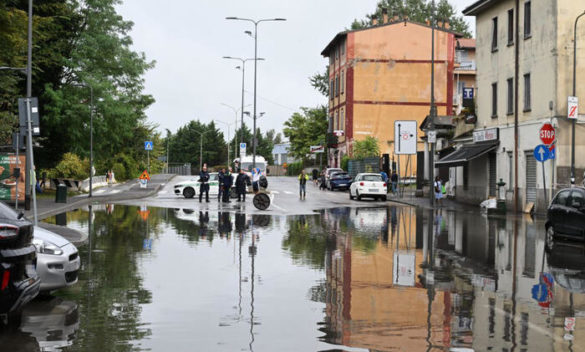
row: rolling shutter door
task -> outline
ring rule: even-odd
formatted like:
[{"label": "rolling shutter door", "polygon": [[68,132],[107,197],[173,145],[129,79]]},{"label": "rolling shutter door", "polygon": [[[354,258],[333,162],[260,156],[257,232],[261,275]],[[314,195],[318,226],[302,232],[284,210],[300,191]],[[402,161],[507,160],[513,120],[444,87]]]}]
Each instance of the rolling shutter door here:
[{"label": "rolling shutter door", "polygon": [[537,162],[533,155],[533,151],[529,152],[525,152],[526,166],[526,202],[535,202],[536,200],[537,189],[536,188],[536,176]]},{"label": "rolling shutter door", "polygon": [[497,194],[496,193],[496,180],[497,176],[496,169],[496,154],[494,153],[490,153],[489,155],[488,153],[489,165],[489,196],[493,196],[494,198]]}]

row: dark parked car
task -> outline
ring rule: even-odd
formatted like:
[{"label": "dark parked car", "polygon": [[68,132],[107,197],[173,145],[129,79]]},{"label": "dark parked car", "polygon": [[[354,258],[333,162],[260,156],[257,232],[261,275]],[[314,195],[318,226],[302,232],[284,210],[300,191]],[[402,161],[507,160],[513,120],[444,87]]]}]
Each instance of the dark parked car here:
[{"label": "dark parked car", "polygon": [[333,174],[332,172],[329,182],[329,189],[333,191],[333,190],[338,189],[347,189],[350,187],[352,180],[351,176],[346,172],[334,172]]},{"label": "dark parked car", "polygon": [[547,246],[550,246],[556,237],[567,237],[581,240],[585,240],[585,188],[579,187],[574,187],[560,190],[553,199],[548,209],[546,227],[546,234]]},{"label": "dark parked car", "polygon": [[36,250],[32,243],[33,235],[33,224],[28,220],[4,204],[0,202],[0,315],[4,315],[19,310],[24,305],[37,296],[40,286],[40,280],[36,272]]}]

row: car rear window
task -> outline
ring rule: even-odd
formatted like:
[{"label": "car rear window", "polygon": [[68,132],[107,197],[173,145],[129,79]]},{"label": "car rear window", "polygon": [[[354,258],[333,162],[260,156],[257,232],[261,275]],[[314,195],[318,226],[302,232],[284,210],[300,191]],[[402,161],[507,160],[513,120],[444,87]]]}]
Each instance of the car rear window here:
[{"label": "car rear window", "polygon": [[362,180],[367,181],[373,181],[371,182],[378,181],[382,181],[382,179],[381,175],[364,175],[362,178]]}]

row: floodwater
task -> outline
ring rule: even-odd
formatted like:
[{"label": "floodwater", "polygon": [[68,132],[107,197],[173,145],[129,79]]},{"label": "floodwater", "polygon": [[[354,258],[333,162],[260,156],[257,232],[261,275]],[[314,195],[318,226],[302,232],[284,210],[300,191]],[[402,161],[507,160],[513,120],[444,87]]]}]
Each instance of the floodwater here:
[{"label": "floodwater", "polygon": [[95,204],[91,209],[81,209],[48,220],[90,232],[90,242],[81,248],[82,267],[78,284],[25,306],[20,322],[0,330],[0,351],[387,351],[584,351],[585,345],[585,251],[582,247],[563,242],[546,251],[543,223],[526,218],[489,218],[482,214],[423,210],[410,207],[342,208],[324,210],[310,216],[278,216]]}]

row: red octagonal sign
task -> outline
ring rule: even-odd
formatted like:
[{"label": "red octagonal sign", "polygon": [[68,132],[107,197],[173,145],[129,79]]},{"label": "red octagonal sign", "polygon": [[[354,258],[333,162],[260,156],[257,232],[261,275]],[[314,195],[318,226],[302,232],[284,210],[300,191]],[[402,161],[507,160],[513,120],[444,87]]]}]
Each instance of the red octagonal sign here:
[{"label": "red octagonal sign", "polygon": [[549,145],[553,143],[555,139],[555,128],[549,123],[544,123],[539,132],[539,135],[541,140],[545,145]]}]

